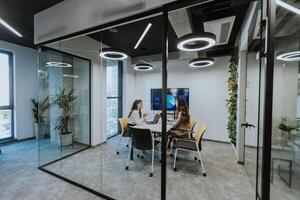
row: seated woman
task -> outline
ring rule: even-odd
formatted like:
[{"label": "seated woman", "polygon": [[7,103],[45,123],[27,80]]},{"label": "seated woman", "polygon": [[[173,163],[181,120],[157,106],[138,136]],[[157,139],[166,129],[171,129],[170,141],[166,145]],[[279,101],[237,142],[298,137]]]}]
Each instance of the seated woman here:
[{"label": "seated woman", "polygon": [[144,122],[146,122],[147,113],[142,113],[141,108],[142,110],[143,105],[143,101],[141,100],[135,100],[133,104],[130,112],[128,116],[128,126],[133,126],[138,125]]},{"label": "seated woman", "polygon": [[173,138],[184,138],[188,136],[187,133],[187,131],[189,131],[190,116],[188,107],[184,99],[182,98],[178,98],[176,102],[176,110],[175,117],[176,119],[172,125],[172,126],[169,132],[168,133],[168,147],[170,147],[170,144]]}]

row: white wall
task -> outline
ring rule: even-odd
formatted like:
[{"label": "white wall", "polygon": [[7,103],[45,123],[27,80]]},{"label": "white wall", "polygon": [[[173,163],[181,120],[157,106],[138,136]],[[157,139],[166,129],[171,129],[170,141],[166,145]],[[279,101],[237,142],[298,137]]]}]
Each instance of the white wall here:
[{"label": "white wall", "polygon": [[175,0],[100,0],[66,0],[53,6],[34,15],[34,38],[35,44],[47,41],[56,38],[80,31],[113,21],[154,8]]},{"label": "white wall", "polygon": [[[198,122],[198,127],[200,123],[204,123],[208,128],[203,138],[228,142],[227,128],[226,130],[227,122],[227,111],[225,98],[227,98],[227,83],[226,83],[228,76],[227,70],[229,57],[217,57],[213,66],[209,68],[199,69],[193,69],[188,67],[188,61],[168,61],[168,88],[190,88],[190,107],[191,117],[196,119]],[[151,109],[150,90],[152,88],[161,88],[161,71],[157,69],[153,72],[135,72],[134,79],[134,98],[140,98],[144,100],[144,111],[152,113]],[[154,63],[158,67],[162,64]]]},{"label": "white wall", "polygon": [[14,56],[14,109],[15,119],[14,130],[16,139],[24,139],[34,137],[34,130],[33,126],[34,118],[32,112],[32,107],[31,98],[37,98],[38,92],[38,75],[37,71],[38,67],[37,62],[37,54],[36,50],[29,48],[2,41],[0,41],[0,49],[8,51],[13,52]]}]

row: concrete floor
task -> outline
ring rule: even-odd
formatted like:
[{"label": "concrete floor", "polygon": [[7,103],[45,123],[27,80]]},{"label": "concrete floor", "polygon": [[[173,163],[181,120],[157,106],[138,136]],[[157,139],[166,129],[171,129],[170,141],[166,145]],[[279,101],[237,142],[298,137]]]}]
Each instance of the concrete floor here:
[{"label": "concrete floor", "polygon": [[[203,157],[207,173],[207,177],[202,177],[199,163],[193,160],[193,156],[186,153],[180,153],[176,173],[172,169],[173,158],[168,157],[167,178],[167,199],[184,199],[188,200],[199,199],[219,200],[234,199],[254,199],[254,195],[255,155],[255,151],[249,148],[246,152],[247,158],[245,167],[236,164],[232,147],[228,144],[204,141]],[[84,151],[57,163],[47,166],[49,170],[85,185],[93,189],[118,199],[160,199],[160,166],[157,155],[155,161],[154,177],[150,178],[148,175],[150,168],[150,153],[146,153],[144,161],[135,157],[135,161],[130,162],[130,171],[125,171],[125,164],[127,157],[127,149],[124,142],[121,147],[119,156],[115,154],[117,143],[117,137],[107,143]],[[92,194],[37,169],[39,164],[38,142],[32,140],[1,147],[3,154],[0,155],[0,200],[51,200],[66,200],[70,199],[79,200],[96,200],[100,198]],[[280,181],[275,172],[274,183],[271,189],[273,196],[276,195],[273,199],[297,199],[299,192],[298,188],[287,188],[282,181]],[[46,158],[44,154],[40,154],[40,158]],[[65,153],[69,151],[71,149],[65,149]]]},{"label": "concrete floor", "polygon": [[[125,170],[128,149],[126,146],[126,142],[121,145],[120,154],[116,156],[116,151],[118,138],[111,139],[105,144],[89,149],[56,163],[47,166],[46,169],[68,178],[114,198],[128,200],[141,199],[145,200],[160,199],[160,165],[158,156],[156,156],[154,170],[154,177],[150,178],[148,175],[150,171],[151,160],[150,153],[145,153],[145,159],[141,160],[135,156],[135,160],[130,162],[130,167],[129,172]],[[203,145],[203,157],[205,166],[207,173],[207,177],[202,176],[201,170],[199,162],[193,160],[194,155],[185,152],[179,153],[179,160],[177,163],[178,172],[174,172],[172,168],[173,159],[168,156],[167,165],[167,199],[179,200],[184,199],[188,200],[199,199],[219,200],[250,199],[254,199],[255,191],[251,183],[243,166],[236,164],[233,150],[230,144],[205,141]]]},{"label": "concrete floor", "polygon": [[1,147],[2,151],[0,155],[0,200],[72,200],[100,200],[100,198],[92,194],[48,174],[38,170],[39,159],[38,152],[38,144],[35,140],[31,140]]}]

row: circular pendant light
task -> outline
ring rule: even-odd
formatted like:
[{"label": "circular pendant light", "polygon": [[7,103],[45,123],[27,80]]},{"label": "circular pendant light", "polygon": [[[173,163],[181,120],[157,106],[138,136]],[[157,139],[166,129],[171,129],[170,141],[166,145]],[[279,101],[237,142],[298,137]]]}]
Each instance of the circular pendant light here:
[{"label": "circular pendant light", "polygon": [[119,51],[109,48],[103,48],[102,51],[100,49],[100,53],[99,55],[103,58],[111,60],[123,60],[128,58],[128,55],[126,53]]},{"label": "circular pendant light", "polygon": [[67,68],[72,67],[72,65],[68,63],[58,62],[46,62],[46,66],[49,67],[54,67]]},{"label": "circular pendant light", "polygon": [[138,71],[150,71],[154,69],[155,68],[151,65],[146,63],[139,63],[134,65],[134,69]]},{"label": "circular pendant light", "polygon": [[276,59],[284,61],[300,61],[300,51],[293,51],[285,53],[280,53],[276,58]]},{"label": "circular pendant light", "polygon": [[214,64],[214,59],[212,58],[196,58],[198,59],[194,59],[190,61],[189,62],[189,66],[193,68],[202,68],[210,66]]},{"label": "circular pendant light", "polygon": [[192,33],[182,36],[179,40],[177,46],[178,49],[182,51],[190,51],[188,52],[194,51],[198,51],[207,49],[215,45],[216,43],[216,36],[212,33],[205,32],[201,33]]}]

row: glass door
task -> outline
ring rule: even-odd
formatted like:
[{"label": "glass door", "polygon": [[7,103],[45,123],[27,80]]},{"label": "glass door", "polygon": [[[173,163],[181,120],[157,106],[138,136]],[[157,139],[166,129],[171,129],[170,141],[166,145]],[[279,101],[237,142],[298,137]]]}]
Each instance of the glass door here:
[{"label": "glass door", "polygon": [[13,130],[13,62],[13,54],[10,52],[0,50],[0,72],[1,70],[0,77],[0,91],[1,95],[0,102],[0,140],[4,140],[11,139],[14,137]]},{"label": "glass door", "polygon": [[266,82],[265,73],[266,68],[265,66],[266,62],[265,55],[265,46],[264,48],[266,30],[265,27],[265,1],[258,1],[253,10],[253,17],[249,27],[248,36],[248,42],[247,51],[241,54],[240,59],[245,59],[246,68],[245,73],[245,121],[241,125],[244,129],[245,133],[244,156],[244,165],[253,189],[253,199],[258,198],[260,199],[261,189],[261,177],[262,159],[263,133],[265,90],[265,80]]},{"label": "glass door", "polygon": [[300,55],[300,1],[282,0],[274,0],[271,4],[274,9],[273,22],[274,20],[274,26],[272,31],[273,35],[274,51],[269,53],[273,55],[272,59],[274,72],[273,77],[273,94],[272,125],[270,171],[271,176],[270,185],[270,200],[291,199],[299,199],[300,195],[300,127],[299,100],[300,94],[299,89]]}]

